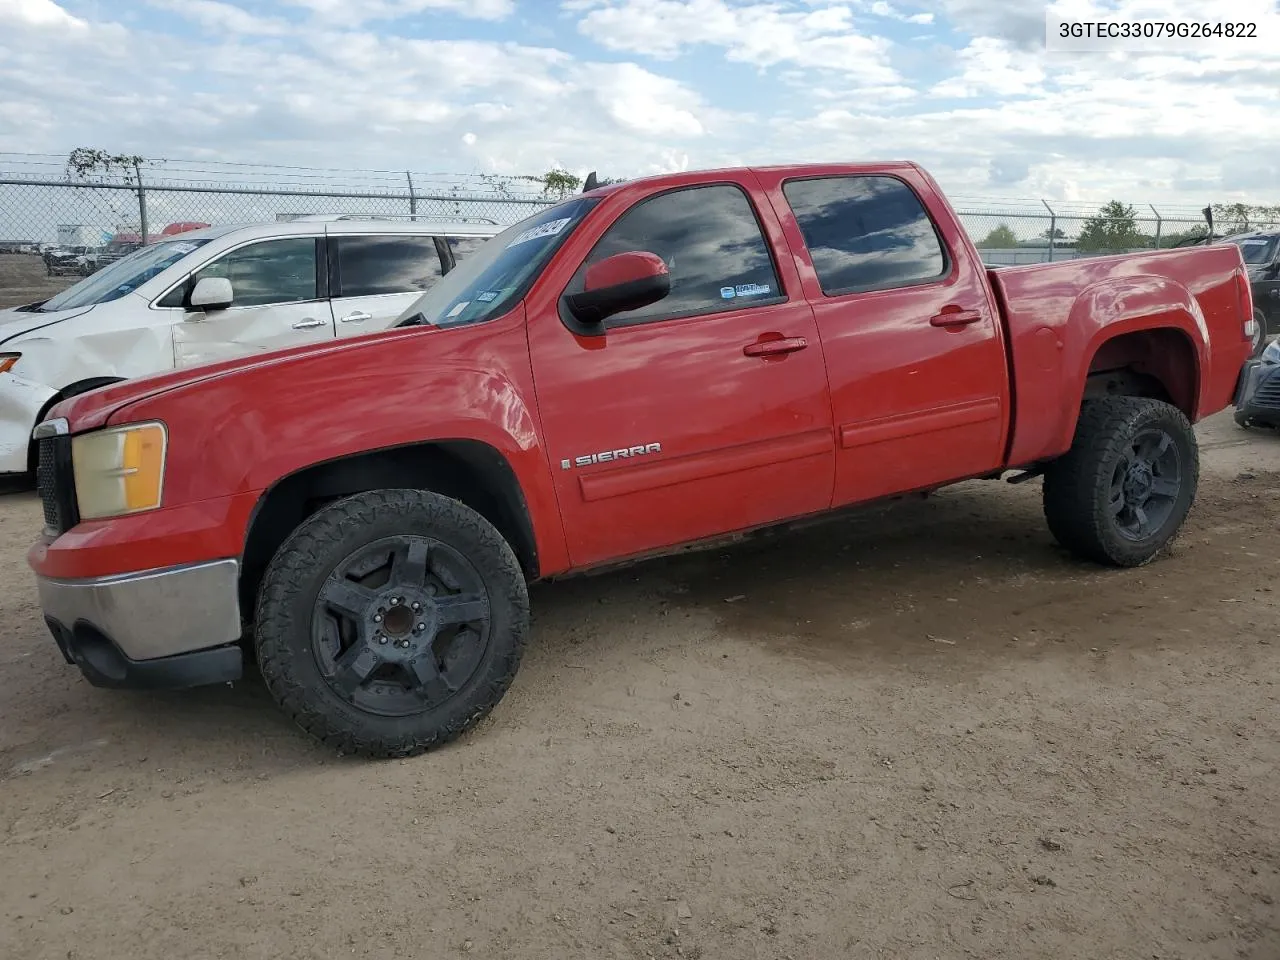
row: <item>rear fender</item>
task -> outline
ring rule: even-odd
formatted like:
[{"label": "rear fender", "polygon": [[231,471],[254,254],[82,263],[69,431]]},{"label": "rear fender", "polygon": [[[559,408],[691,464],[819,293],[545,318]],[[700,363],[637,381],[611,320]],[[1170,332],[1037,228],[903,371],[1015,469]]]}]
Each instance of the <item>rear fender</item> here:
[{"label": "rear fender", "polygon": [[[1134,360],[1133,351],[1108,347],[1119,338],[1142,332],[1167,331],[1167,335],[1143,341],[1151,346],[1140,359],[1140,371],[1158,378],[1175,401],[1194,422],[1201,404],[1202,369],[1209,359],[1208,327],[1199,304],[1185,287],[1170,279],[1150,275],[1108,279],[1085,289],[1074,301],[1067,322],[1060,332],[1062,403],[1053,445],[1054,454],[1065,452],[1071,446],[1090,371],[1098,364],[1101,369],[1113,362]],[[1191,380],[1186,383],[1189,364]]]}]

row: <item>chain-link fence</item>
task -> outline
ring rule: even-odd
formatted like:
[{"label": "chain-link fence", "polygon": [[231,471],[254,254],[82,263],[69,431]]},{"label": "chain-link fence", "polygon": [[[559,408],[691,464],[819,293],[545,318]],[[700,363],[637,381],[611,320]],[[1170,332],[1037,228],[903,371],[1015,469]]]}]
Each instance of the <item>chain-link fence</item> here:
[{"label": "chain-link fence", "polygon": [[[1129,205],[1114,202],[1098,206],[1040,201],[985,201],[963,197],[952,202],[986,263],[994,265],[1012,265],[1176,247],[1208,234],[1208,223],[1202,211],[1173,206]],[[1280,227],[1280,221],[1266,215],[1255,219],[1238,215],[1214,221],[1213,234],[1218,237],[1247,231]]]},{"label": "chain-link fence", "polygon": [[[98,170],[73,170],[63,157],[0,153],[0,253],[24,253],[36,257],[18,266],[0,264],[0,289],[12,301],[16,287],[86,274],[137,246],[192,226],[288,220],[302,215],[341,214],[431,220],[479,220],[510,225],[558,198],[556,192],[538,191],[537,178],[424,174],[405,171],[365,171],[115,158]],[[959,197],[952,202],[987,263],[1007,265],[1169,247],[1206,231],[1206,222],[1200,210],[1112,202],[1104,206]],[[1214,225],[1218,233],[1269,225],[1245,222]]]}]

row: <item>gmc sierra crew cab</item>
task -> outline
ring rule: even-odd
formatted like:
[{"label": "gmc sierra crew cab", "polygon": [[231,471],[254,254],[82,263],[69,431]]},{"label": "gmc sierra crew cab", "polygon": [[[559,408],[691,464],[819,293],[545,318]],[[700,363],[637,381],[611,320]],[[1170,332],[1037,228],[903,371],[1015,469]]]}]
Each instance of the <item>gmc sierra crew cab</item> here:
[{"label": "gmc sierra crew cab", "polygon": [[1228,244],[987,270],[935,181],[915,163],[895,162],[741,168],[667,175],[594,189],[559,202],[498,234],[425,293],[391,330],[132,380],[62,400],[35,429],[46,530],[29,552],[46,621],[64,657],[97,686],[179,687],[236,680],[252,656],[277,703],[312,735],[351,754],[405,757],[455,737],[492,710],[513,681],[530,628],[528,583],[714,542],[863,504],[977,478],[1023,480],[1042,475],[1047,528],[1067,550],[1097,563],[1128,568],[1152,560],[1179,530],[1196,494],[1199,464],[1192,423],[1229,405],[1254,335],[1249,280],[1238,246]]}]

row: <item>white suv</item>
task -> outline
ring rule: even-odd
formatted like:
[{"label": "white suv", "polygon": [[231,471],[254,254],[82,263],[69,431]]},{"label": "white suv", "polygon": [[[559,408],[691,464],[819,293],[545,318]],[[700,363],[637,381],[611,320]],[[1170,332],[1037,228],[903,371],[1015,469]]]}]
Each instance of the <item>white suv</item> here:
[{"label": "white suv", "polygon": [[460,260],[503,227],[489,222],[398,222],[346,216],[316,216],[283,223],[203,228],[147,245],[45,301],[0,311],[0,475],[29,474],[33,468],[29,452],[31,431],[56,401],[117,381],[238,356],[385,329]]}]

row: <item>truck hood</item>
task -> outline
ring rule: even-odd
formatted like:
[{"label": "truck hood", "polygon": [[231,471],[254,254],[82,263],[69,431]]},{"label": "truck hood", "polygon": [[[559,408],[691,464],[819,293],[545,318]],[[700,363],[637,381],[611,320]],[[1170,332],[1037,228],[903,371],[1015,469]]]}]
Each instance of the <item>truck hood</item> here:
[{"label": "truck hood", "polygon": [[358,352],[385,344],[389,339],[426,336],[441,332],[437,327],[413,326],[376,332],[356,338],[338,340],[267,352],[134,379],[100,388],[62,401],[50,410],[45,418],[60,417],[67,419],[72,434],[107,426],[114,414],[136,402],[202,382],[236,375],[245,371],[271,367],[286,367],[316,356],[342,351]]},{"label": "truck hood", "polygon": [[58,311],[44,312],[37,310],[27,310],[22,307],[0,310],[0,343],[44,327],[87,313],[94,305]]}]

